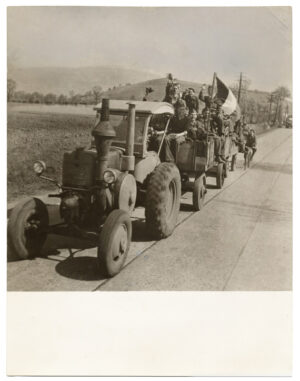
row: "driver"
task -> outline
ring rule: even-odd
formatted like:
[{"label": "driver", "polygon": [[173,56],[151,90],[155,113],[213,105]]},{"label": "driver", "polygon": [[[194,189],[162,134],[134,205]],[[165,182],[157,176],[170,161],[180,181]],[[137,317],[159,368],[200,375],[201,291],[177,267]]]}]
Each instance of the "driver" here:
[{"label": "driver", "polygon": [[187,116],[187,112],[186,107],[179,107],[176,114],[170,121],[167,136],[165,137],[164,148],[165,158],[164,158],[166,162],[174,162],[175,160],[174,158],[176,154],[177,145],[183,143],[187,134],[189,123],[189,119]]}]

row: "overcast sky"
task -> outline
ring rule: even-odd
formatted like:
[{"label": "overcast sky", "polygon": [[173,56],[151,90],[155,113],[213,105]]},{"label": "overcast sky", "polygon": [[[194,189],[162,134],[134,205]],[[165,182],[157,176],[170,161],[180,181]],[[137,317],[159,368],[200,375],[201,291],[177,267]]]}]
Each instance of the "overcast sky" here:
[{"label": "overcast sky", "polygon": [[292,31],[291,8],[286,7],[192,8],[134,8],[92,7],[8,7],[8,60],[18,66],[68,66],[73,67],[82,66],[117,65],[154,72],[161,76],[171,71],[177,78],[202,82],[210,81],[214,71],[230,85],[238,78],[240,71],[244,72],[251,81],[251,89],[272,90],[281,84],[292,88]]}]

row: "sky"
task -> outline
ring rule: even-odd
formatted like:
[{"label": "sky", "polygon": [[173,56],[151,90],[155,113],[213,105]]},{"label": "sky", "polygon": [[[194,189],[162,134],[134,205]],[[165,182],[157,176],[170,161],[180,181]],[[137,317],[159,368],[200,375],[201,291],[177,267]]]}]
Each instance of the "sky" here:
[{"label": "sky", "polygon": [[239,73],[243,72],[245,77],[252,82],[249,88],[270,91],[281,85],[292,89],[292,12],[290,7],[179,7],[173,8],[121,7],[8,7],[7,15],[8,63],[21,67],[38,67],[42,66],[73,67],[108,65],[118,65],[139,70],[150,71],[162,77],[171,71],[176,78],[198,82],[207,82],[211,80],[214,72],[229,85],[238,80]]}]

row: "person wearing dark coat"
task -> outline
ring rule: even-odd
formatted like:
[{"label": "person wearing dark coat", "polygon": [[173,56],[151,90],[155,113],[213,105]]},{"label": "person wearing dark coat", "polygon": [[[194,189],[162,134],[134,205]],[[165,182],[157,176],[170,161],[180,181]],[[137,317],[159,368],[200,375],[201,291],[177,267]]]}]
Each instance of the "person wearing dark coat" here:
[{"label": "person wearing dark coat", "polygon": [[199,100],[195,94],[195,92],[193,88],[189,88],[187,94],[185,94],[184,99],[186,103],[186,105],[189,111],[189,115],[193,110],[196,110],[197,114],[199,111]]},{"label": "person wearing dark coat", "polygon": [[196,140],[201,140],[206,137],[206,132],[204,127],[204,123],[198,119],[198,115],[195,109],[190,113],[189,117],[189,121],[187,129],[187,136],[189,139]]}]

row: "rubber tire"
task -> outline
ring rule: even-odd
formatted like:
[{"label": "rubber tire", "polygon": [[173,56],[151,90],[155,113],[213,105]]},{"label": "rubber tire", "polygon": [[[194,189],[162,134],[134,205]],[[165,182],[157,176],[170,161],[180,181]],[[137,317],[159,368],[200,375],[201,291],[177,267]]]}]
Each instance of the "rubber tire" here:
[{"label": "rubber tire", "polygon": [[[119,273],[125,262],[130,246],[132,235],[132,225],[131,220],[129,214],[125,211],[118,209],[111,212],[108,216],[103,226],[99,236],[98,249],[98,259],[100,267],[104,271],[106,276],[111,277]],[[124,224],[126,226],[127,232],[127,242],[128,244],[124,253],[121,259],[117,264],[112,257],[113,251],[113,245],[115,237],[119,227]]]},{"label": "rubber tire", "polygon": [[219,163],[217,167],[216,181],[216,185],[218,189],[221,189],[223,186],[225,177],[224,170],[224,163]]},{"label": "rubber tire", "polygon": [[[206,182],[205,175],[201,175],[196,179],[194,183],[193,196],[193,206],[195,211],[200,211],[202,208],[204,204],[206,190],[205,187]],[[202,191],[202,195],[201,197],[201,193]]]},{"label": "rubber tire", "polygon": [[8,223],[8,237],[9,245],[13,250],[16,257],[20,259],[25,259],[32,258],[39,255],[47,237],[47,232],[42,233],[32,239],[25,236],[24,232],[24,228],[27,220],[30,215],[36,214],[40,220],[43,228],[47,228],[49,224],[49,217],[47,207],[40,199],[34,198],[28,198],[18,204],[12,211]]},{"label": "rubber tire", "polygon": [[[181,187],[181,179],[179,171],[175,164],[171,163],[160,163],[155,169],[150,176],[147,188],[145,213],[147,230],[154,239],[160,239],[165,238],[171,235],[175,228],[180,207]],[[174,195],[171,213],[167,216],[167,206],[169,193],[168,189],[173,182]]]},{"label": "rubber tire", "polygon": [[231,171],[235,171],[236,167],[237,154],[236,154],[232,156],[231,165]]}]

